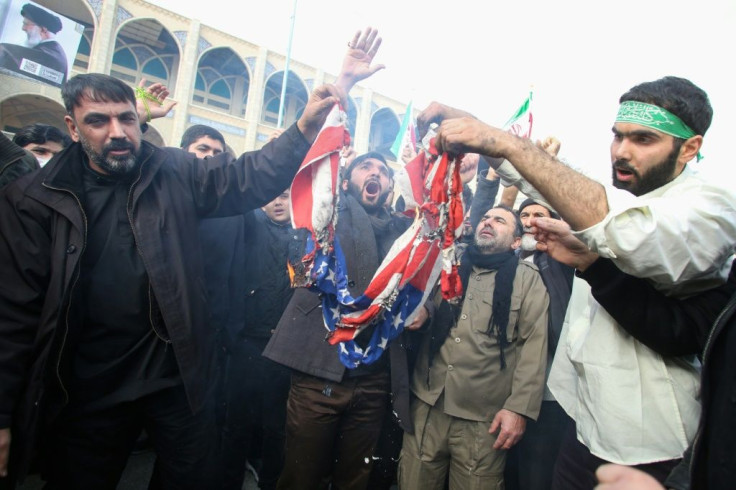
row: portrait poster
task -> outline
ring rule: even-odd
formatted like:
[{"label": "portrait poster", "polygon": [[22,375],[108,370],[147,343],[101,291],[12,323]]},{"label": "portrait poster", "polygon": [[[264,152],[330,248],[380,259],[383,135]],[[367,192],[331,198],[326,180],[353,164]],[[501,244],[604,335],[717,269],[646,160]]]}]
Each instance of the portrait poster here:
[{"label": "portrait poster", "polygon": [[37,80],[55,86],[61,86],[70,75],[70,71],[77,53],[84,26],[50,9],[29,0],[0,0],[0,72],[22,78]]}]

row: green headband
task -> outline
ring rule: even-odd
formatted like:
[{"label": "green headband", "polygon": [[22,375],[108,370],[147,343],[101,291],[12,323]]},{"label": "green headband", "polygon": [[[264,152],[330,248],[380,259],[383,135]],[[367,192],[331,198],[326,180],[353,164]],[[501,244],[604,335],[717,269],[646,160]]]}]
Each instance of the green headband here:
[{"label": "green headband", "polygon": [[686,125],[679,117],[662,108],[657,106],[636,101],[626,101],[621,104],[616,118],[616,122],[634,123],[648,127],[678,138],[688,139],[696,134],[693,130]]},{"label": "green headband", "polygon": [[[621,103],[615,122],[633,123],[648,127],[677,138],[687,139],[696,135],[696,133],[682,121],[679,117],[660,107],[645,103],[631,100]],[[703,158],[698,152],[698,161]]]}]

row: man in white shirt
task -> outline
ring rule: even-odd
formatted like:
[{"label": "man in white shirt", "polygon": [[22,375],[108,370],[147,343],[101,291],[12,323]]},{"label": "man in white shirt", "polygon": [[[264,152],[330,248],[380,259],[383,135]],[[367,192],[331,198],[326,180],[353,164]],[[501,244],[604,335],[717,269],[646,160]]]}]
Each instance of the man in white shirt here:
[{"label": "man in white shirt", "polygon": [[[570,225],[577,236],[595,252],[614,261],[625,272],[650,279],[658,289],[679,297],[706,289],[726,281],[736,236],[736,195],[699,177],[687,164],[698,155],[713,114],[706,93],[687,80],[672,76],[636,85],[620,98],[621,105],[614,125],[611,152],[613,187],[604,187],[544,153],[532,143],[486,125],[471,116],[435,103],[420,116],[420,126],[443,119],[436,140],[441,150],[456,152],[471,151],[508,160],[497,169],[506,182],[516,184],[527,196],[544,198]],[[642,467],[661,481],[695,435],[699,413],[698,388],[699,365],[695,359],[662,357],[624,332],[595,300],[584,282],[576,279],[548,386],[575,423],[575,431],[562,446],[553,488],[591,488],[595,483],[594,469],[603,461]]]}]

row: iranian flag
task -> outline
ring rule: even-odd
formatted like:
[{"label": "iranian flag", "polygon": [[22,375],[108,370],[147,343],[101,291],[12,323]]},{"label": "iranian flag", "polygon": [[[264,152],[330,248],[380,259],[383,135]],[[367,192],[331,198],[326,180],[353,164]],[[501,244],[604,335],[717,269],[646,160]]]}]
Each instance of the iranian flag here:
[{"label": "iranian flag", "polygon": [[503,128],[509,132],[515,135],[526,138],[531,138],[533,119],[531,107],[532,99],[532,93],[531,90],[528,97],[510,119],[506,123]]},{"label": "iranian flag", "polygon": [[407,145],[411,145],[412,149],[416,150],[416,135],[415,124],[412,115],[412,102],[410,101],[403,118],[401,126],[394,142],[390,150],[393,155],[400,161],[403,150]]}]

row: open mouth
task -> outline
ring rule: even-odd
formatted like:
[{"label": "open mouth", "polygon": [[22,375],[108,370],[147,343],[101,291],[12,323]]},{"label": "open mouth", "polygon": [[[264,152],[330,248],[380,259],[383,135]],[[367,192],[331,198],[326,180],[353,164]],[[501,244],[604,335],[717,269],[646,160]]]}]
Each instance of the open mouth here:
[{"label": "open mouth", "polygon": [[618,180],[621,181],[628,181],[633,180],[635,176],[633,172],[629,170],[622,168],[616,168],[616,175]]},{"label": "open mouth", "polygon": [[364,186],[364,190],[366,194],[370,197],[373,197],[378,195],[380,191],[380,185],[378,182],[374,181],[370,181]]}]

